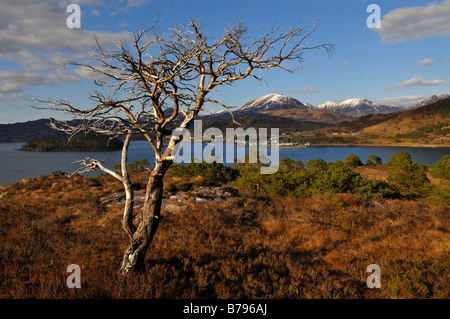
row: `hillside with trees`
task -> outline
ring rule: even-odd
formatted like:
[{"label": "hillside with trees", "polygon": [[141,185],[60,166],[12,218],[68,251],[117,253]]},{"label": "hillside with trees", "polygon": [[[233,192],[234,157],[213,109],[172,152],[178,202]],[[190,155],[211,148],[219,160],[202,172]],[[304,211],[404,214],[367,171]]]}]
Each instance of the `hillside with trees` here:
[{"label": "hillside with trees", "polygon": [[116,138],[111,138],[107,136],[89,134],[87,135],[82,135],[58,137],[51,137],[38,140],[35,140],[25,143],[20,150],[25,151],[47,152],[54,151],[105,151],[120,150],[123,146],[123,142]]},{"label": "hillside with trees", "polygon": [[388,119],[377,124],[366,127],[359,132],[357,136],[362,138],[376,140],[384,140],[399,143],[416,143],[420,145],[427,144],[433,144],[450,145],[450,99],[445,99],[434,103],[417,108],[397,113],[397,116]]},{"label": "hillside with trees", "polygon": [[63,132],[52,129],[49,124],[51,121],[51,119],[41,119],[39,120],[30,121],[11,124],[0,124],[0,143],[21,143],[28,142],[32,140],[36,140],[51,137],[62,137],[68,135]]}]

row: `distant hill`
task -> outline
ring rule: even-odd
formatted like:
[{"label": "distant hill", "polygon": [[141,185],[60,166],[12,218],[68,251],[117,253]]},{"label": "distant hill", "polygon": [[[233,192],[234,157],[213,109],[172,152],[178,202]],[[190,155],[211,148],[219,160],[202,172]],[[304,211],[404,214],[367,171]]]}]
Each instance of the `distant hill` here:
[{"label": "distant hill", "polygon": [[67,136],[61,137],[52,137],[30,141],[22,146],[21,151],[35,151],[40,152],[63,151],[103,151],[120,150],[123,146],[123,142],[115,138],[110,139],[109,136],[89,134],[87,135],[79,135],[71,137]]},{"label": "distant hill", "polygon": [[378,123],[366,127],[359,131],[356,135],[362,138],[379,139],[387,139],[396,142],[412,142],[422,144],[437,144],[450,145],[450,97],[443,100],[417,108],[411,109],[396,113],[395,116],[387,117]]},{"label": "distant hill", "polygon": [[302,123],[309,123],[321,126],[327,126],[332,125],[338,123],[342,121],[351,121],[355,119],[355,117],[340,113],[328,111],[313,109],[315,108],[309,108],[305,110],[288,109],[286,110],[278,110],[259,112],[262,114],[287,118]]},{"label": "distant hill", "polygon": [[[268,128],[270,133],[270,128],[279,128],[281,132],[296,131],[294,130],[303,131],[307,131],[326,126],[327,124],[308,121],[297,121],[288,117],[274,116],[266,114],[261,114],[258,116],[237,116],[235,119],[239,124],[234,123],[230,115],[226,117],[218,118],[201,118],[203,130],[210,127],[214,127],[219,129],[225,133],[227,128],[236,128],[240,127],[244,129],[251,128]],[[193,131],[193,124],[189,129]]]},{"label": "distant hill", "polygon": [[414,109],[427,105],[446,99],[450,98],[450,94],[436,94],[413,105],[408,109]]},{"label": "distant hill", "polygon": [[33,140],[51,137],[60,137],[68,135],[63,132],[58,131],[54,129],[49,126],[50,119],[41,119],[37,120],[10,124],[0,124],[0,143],[18,143],[27,142]]},{"label": "distant hill", "polygon": [[338,132],[343,133],[357,132],[362,130],[367,127],[372,126],[396,117],[398,116],[399,112],[393,112],[395,113],[381,114],[373,114],[365,115],[349,121],[343,121],[336,124],[319,130],[319,132],[326,133]]},{"label": "distant hill", "polygon": [[[54,121],[54,119],[40,119],[36,120],[11,124],[0,124],[0,143],[24,143],[32,141],[46,138],[61,137],[65,137],[69,136],[65,133],[54,129],[49,125],[51,121]],[[73,125],[78,125],[82,123],[82,120],[72,120],[67,123]]]},{"label": "distant hill", "polygon": [[342,113],[348,115],[357,117],[367,115],[369,114],[390,113],[399,111],[404,110],[404,107],[397,105],[385,105],[370,101],[366,99],[356,98],[352,98],[343,101],[337,102],[328,101],[324,103],[317,106],[318,109],[334,112]]}]

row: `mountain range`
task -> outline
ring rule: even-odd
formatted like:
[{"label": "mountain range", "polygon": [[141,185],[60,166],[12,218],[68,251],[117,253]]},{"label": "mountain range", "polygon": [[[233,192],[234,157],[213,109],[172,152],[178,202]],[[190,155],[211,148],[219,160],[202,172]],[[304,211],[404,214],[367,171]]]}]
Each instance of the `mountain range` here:
[{"label": "mountain range", "polygon": [[370,101],[366,99],[358,98],[351,98],[343,101],[337,102],[328,101],[324,103],[317,106],[317,108],[321,109],[345,114],[357,117],[370,114],[380,114],[391,113],[404,110],[405,108],[399,105],[389,104],[391,105],[385,105]]},{"label": "mountain range", "polygon": [[[233,118],[245,129],[249,127],[277,127],[284,131],[299,130],[311,130],[326,126],[329,126],[342,121],[349,121],[355,118],[346,114],[319,109],[310,104],[305,102],[301,102],[294,98],[277,93],[273,93],[250,101],[246,103],[239,109],[233,111]],[[226,109],[199,117],[204,121],[204,127],[216,127],[220,129],[228,127],[237,127],[238,125],[234,123],[231,115]]]},{"label": "mountain range", "polygon": [[[301,102],[294,98],[282,94],[272,93],[252,100],[246,103],[239,109],[233,112],[235,116],[247,115],[264,112],[269,112],[283,110],[299,110],[306,111],[308,110],[323,111],[342,114],[352,117],[357,117],[372,114],[385,114],[404,110],[405,108],[399,105],[391,104],[386,105],[374,102],[366,99],[358,98],[353,98],[335,102],[331,101],[328,101],[317,106],[312,105],[306,102]],[[222,110],[211,114],[211,116],[215,116],[227,114],[226,110]]]},{"label": "mountain range", "polygon": [[[233,111],[234,118],[244,130],[249,127],[260,128],[278,127],[281,132],[300,132],[318,130],[322,132],[357,132],[369,126],[387,122],[406,112],[416,109],[421,109],[425,106],[449,99],[450,95],[446,94],[440,94],[432,96],[406,109],[400,106],[392,105],[384,105],[370,101],[366,99],[355,98],[337,102],[328,102],[321,104],[316,107],[306,102],[301,102],[294,98],[277,93],[273,93],[250,101],[244,104],[240,109]],[[51,129],[48,125],[50,118],[21,123],[9,124],[0,124],[0,143],[28,142],[28,141],[47,137],[64,136],[64,133]],[[224,110],[206,115],[198,116],[203,122],[203,128],[214,127],[221,129],[238,127],[228,111]],[[366,131],[369,135],[373,135],[373,131]],[[390,122],[392,126],[396,127],[394,122]],[[403,129],[397,133],[403,133]],[[437,124],[440,119],[435,120]],[[416,120],[413,124],[418,124]],[[427,125],[431,123],[421,123]]]},{"label": "mountain range", "polygon": [[[338,101],[329,101],[315,106],[306,102],[284,95],[276,93],[272,93],[245,103],[240,109],[236,111],[238,115],[242,112],[250,113],[253,112],[264,112],[290,109],[309,110],[321,110],[343,114],[353,117],[358,117],[370,114],[385,114],[416,108],[449,98],[450,94],[437,94],[427,98],[408,108],[402,106],[397,104],[383,104],[361,98],[354,98]],[[227,113],[224,111],[220,111],[213,114]]]}]

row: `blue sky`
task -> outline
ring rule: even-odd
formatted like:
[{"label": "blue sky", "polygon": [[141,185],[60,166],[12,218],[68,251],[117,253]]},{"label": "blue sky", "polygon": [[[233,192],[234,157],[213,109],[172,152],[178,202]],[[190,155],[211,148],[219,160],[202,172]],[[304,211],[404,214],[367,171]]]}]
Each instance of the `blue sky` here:
[{"label": "blue sky", "polygon": [[[265,72],[263,76],[267,83],[262,84],[253,79],[244,80],[231,87],[221,89],[220,101],[227,105],[239,107],[252,99],[271,93],[278,92],[315,105],[326,102],[358,97],[385,103],[396,103],[407,107],[435,93],[450,93],[450,0],[442,0],[434,2],[414,0],[363,1],[359,0],[334,1],[330,0],[302,1],[204,0],[175,1],[171,0],[42,0],[2,0],[0,16],[0,123],[13,123],[49,117],[68,118],[60,113],[31,109],[26,98],[66,98],[75,105],[82,106],[92,105],[87,96],[94,86],[79,70],[72,69],[62,70],[59,65],[62,57],[81,61],[86,56],[95,33],[105,43],[125,37],[127,28],[132,31],[151,24],[155,15],[159,13],[159,28],[163,32],[178,24],[201,19],[204,32],[211,36],[220,35],[228,22],[234,23],[240,20],[247,25],[252,36],[256,37],[275,22],[288,26],[296,23],[311,26],[315,20],[320,19],[318,29],[311,39],[311,44],[328,43],[335,45],[335,52],[329,57],[325,51],[309,51],[305,53],[303,65],[294,65],[298,72],[292,74],[276,70]],[[81,29],[69,29],[65,23],[69,14],[65,10],[70,3],[79,4],[81,9]],[[372,3],[379,5],[381,12],[381,29],[369,29],[365,22],[371,13],[366,11],[367,6]]]}]

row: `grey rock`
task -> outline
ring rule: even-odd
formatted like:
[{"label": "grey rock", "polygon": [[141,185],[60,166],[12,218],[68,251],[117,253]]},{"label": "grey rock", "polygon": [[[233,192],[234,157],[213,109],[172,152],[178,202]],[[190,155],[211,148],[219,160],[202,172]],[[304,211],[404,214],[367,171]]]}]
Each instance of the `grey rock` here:
[{"label": "grey rock", "polygon": [[178,213],[186,211],[188,208],[188,207],[184,205],[168,204],[164,207],[164,210],[167,212],[174,213]]}]

